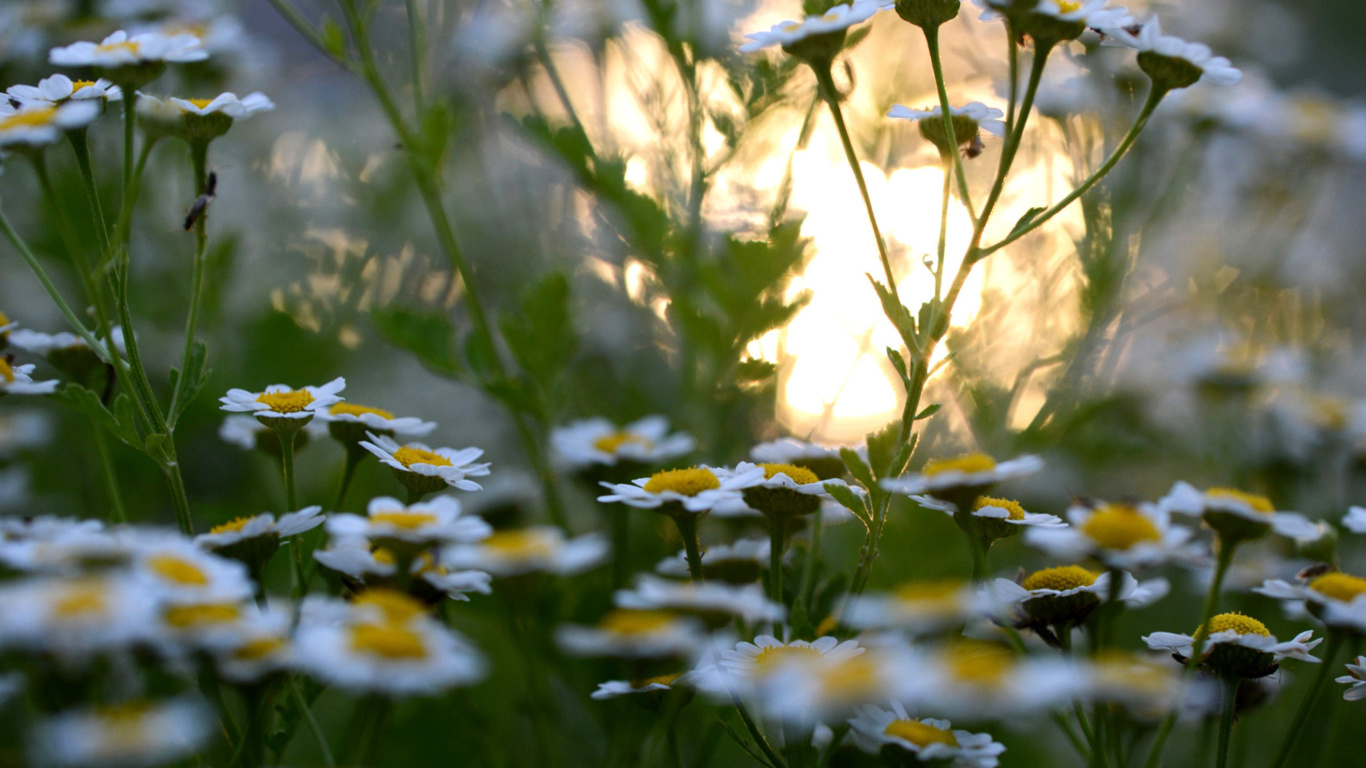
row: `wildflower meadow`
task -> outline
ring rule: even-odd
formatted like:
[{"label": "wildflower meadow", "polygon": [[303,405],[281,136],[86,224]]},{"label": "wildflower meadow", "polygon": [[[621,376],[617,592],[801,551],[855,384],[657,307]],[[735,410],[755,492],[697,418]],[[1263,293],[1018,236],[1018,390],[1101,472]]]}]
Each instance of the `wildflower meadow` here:
[{"label": "wildflower meadow", "polygon": [[1366,122],[1357,5],[1266,0],[850,0],[33,0],[0,7],[0,768],[184,766],[823,767],[1275,768],[1366,765],[1357,745],[1366,708],[1366,388],[1363,234]]}]

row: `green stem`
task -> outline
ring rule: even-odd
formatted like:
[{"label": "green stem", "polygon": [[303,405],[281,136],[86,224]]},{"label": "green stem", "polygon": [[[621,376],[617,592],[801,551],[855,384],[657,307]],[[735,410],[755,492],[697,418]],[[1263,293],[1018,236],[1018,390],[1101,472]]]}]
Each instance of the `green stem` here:
[{"label": "green stem", "polygon": [[332,502],[327,511],[340,511],[343,505],[355,476],[358,467],[369,453],[357,445],[348,445],[346,449],[346,457],[342,476]]},{"label": "green stem", "polygon": [[768,515],[770,530],[770,560],[769,577],[770,599],[777,604],[784,604],[783,587],[783,556],[787,540],[787,519],[780,514]]},{"label": "green stem", "polygon": [[1287,761],[1299,734],[1306,722],[1328,679],[1336,657],[1344,639],[1346,633],[1340,630],[1329,630],[1322,661],[1308,692],[1304,696],[1286,733],[1274,760],[1270,763],[1270,768],[1281,768]]},{"label": "green stem", "polygon": [[[136,104],[137,98],[136,89],[124,87],[123,92],[124,96],[122,104],[124,153],[123,158],[123,187],[125,191],[132,189],[134,176],[134,156],[136,113]],[[131,208],[132,201],[126,197],[122,203],[126,208]]]},{"label": "green stem", "polygon": [[1221,715],[1219,725],[1216,758],[1216,768],[1226,768],[1228,761],[1228,751],[1236,707],[1237,692],[1241,679],[1236,677],[1223,677],[1221,681]]},{"label": "green stem", "polygon": [[296,703],[304,720],[305,724],[320,750],[324,766],[328,768],[335,768],[335,762],[326,738],[308,703],[304,697],[295,678],[291,676],[288,683],[291,695],[295,698]]},{"label": "green stem", "polygon": [[[941,108],[941,116],[950,147],[957,148],[959,145],[953,124],[951,108],[947,92],[942,63],[939,42],[939,29],[936,25],[922,27],[926,40]],[[976,219],[962,160],[955,150],[951,150],[945,161],[953,163],[953,171],[957,179],[960,197],[974,223]],[[941,264],[942,262],[943,238],[941,226]],[[947,201],[944,207],[947,211]]]},{"label": "green stem", "polygon": [[94,177],[88,143],[88,127],[82,127],[65,132],[76,159],[78,167],[84,183],[87,199],[99,241],[101,254],[107,252],[109,246],[107,225]]},{"label": "green stem", "polygon": [[74,225],[64,205],[51,181],[47,168],[45,152],[30,152],[28,155],[31,161],[43,195],[48,203],[55,211],[58,221],[58,233],[81,283],[88,305],[94,308],[100,332],[107,334],[110,328],[107,310],[103,294],[99,291],[84,251],[77,239]]},{"label": "green stem", "polygon": [[297,429],[276,430],[281,449],[281,463],[286,502],[286,512],[291,512],[297,509],[296,502],[294,460],[294,451]]},{"label": "green stem", "polygon": [[821,509],[818,507],[812,516],[811,527],[810,548],[802,570],[802,574],[794,610],[799,609],[803,615],[807,614],[812,591],[814,587],[814,577],[815,563],[819,557],[822,538],[823,522]]},{"label": "green stem", "polygon": [[[190,373],[190,362],[194,353],[196,329],[202,302],[202,288],[205,256],[207,245],[206,221],[208,213],[203,211],[194,225],[196,243],[192,263],[190,300],[186,323],[185,341],[180,369],[180,377],[173,393],[169,410],[171,421],[169,425],[172,430],[179,413],[188,404],[180,402],[190,384],[185,379]],[[195,142],[190,146],[194,177],[194,187],[196,196],[207,193],[207,158],[208,142]]]},{"label": "green stem", "polygon": [[[173,459],[162,465],[171,493],[173,505],[178,526],[182,533],[188,536],[193,535],[193,529],[187,495],[178,463]],[[170,442],[169,436],[166,443]]]},{"label": "green stem", "polygon": [[944,177],[941,201],[941,215],[937,251],[936,268],[934,274],[935,284],[934,296],[937,301],[942,298],[943,275],[945,267],[947,240],[948,218],[951,194],[952,176],[949,164],[954,162],[952,157],[945,155],[941,157]]},{"label": "green stem", "polygon": [[1112,153],[1101,166],[1071,192],[1056,204],[1031,219],[1029,225],[1009,235],[997,243],[981,250],[983,255],[992,253],[1012,243],[1041,226],[1055,216],[1092,187],[1111,171],[1127,152],[1145,127],[1148,120],[1167,91],[1162,89],[1153,88],[1131,127]]},{"label": "green stem", "polygon": [[743,723],[763,755],[774,768],[785,768],[785,764],[776,753],[738,698],[732,693],[732,702]]},{"label": "green stem", "polygon": [[425,110],[423,88],[423,73],[426,48],[425,29],[418,9],[416,0],[405,0],[406,13],[408,20],[409,44],[410,57],[413,81],[412,86],[415,111],[420,119]]},{"label": "green stem", "polygon": [[113,356],[112,351],[99,341],[81,321],[65,300],[56,286],[41,265],[26,242],[14,229],[2,210],[0,210],[0,230],[15,248],[38,279],[73,331],[79,335],[103,362],[110,363]]},{"label": "green stem", "polygon": [[669,515],[673,520],[683,541],[690,574],[692,581],[698,583],[704,581],[704,574],[698,538],[698,515],[684,511]]},{"label": "green stem", "polygon": [[104,434],[102,427],[92,419],[91,423],[93,434],[93,438],[100,461],[102,478],[104,483],[110,506],[110,521],[114,523],[127,523],[128,519],[107,439]]},{"label": "green stem", "polygon": [[621,505],[612,505],[609,511],[613,549],[613,558],[612,581],[614,590],[624,587],[629,576],[629,556],[630,520],[632,508]]},{"label": "green stem", "polygon": [[877,245],[888,288],[891,293],[896,294],[897,289],[886,245],[878,225],[868,189],[840,107],[838,93],[834,84],[830,66],[826,65],[812,65],[818,83],[834,119],[848,163],[855,177]]},{"label": "green stem", "polygon": [[973,248],[980,244],[981,235],[1002,193],[1005,182],[1023,139],[1023,135],[1051,48],[1054,44],[1046,41],[1037,41],[1031,68],[1030,78],[1015,122],[1014,129],[1006,138],[1001,157],[996,178],[978,219]]}]

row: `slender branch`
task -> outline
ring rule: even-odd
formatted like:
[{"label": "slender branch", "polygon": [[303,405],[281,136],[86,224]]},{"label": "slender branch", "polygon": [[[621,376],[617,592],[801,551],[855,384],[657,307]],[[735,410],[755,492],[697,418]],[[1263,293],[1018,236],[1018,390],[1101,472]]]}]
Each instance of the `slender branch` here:
[{"label": "slender branch", "polygon": [[[939,40],[939,27],[931,25],[922,26],[929,52],[941,109],[941,118],[952,150],[947,160],[953,164],[953,170],[957,179],[960,197],[974,224],[978,221],[971,199],[963,162],[956,149],[959,145],[952,119],[951,105],[949,100],[943,71]],[[943,248],[941,234],[941,253]]]},{"label": "slender branch", "polygon": [[110,363],[114,354],[102,344],[80,320],[65,300],[56,286],[41,265],[26,242],[14,229],[2,210],[0,210],[0,230],[20,254],[31,270],[38,279],[74,332],[79,335],[103,362]]},{"label": "slender branch", "polygon": [[313,737],[320,750],[324,766],[328,768],[335,768],[336,764],[325,736],[308,703],[302,694],[295,678],[291,676],[288,683],[291,695],[294,697],[302,715],[306,726]]},{"label": "slender branch", "polygon": [[268,0],[287,22],[291,24],[299,34],[320,53],[348,71],[357,72],[354,63],[338,53],[330,49],[322,36],[308,19],[302,15],[290,0]]},{"label": "slender branch", "polygon": [[424,22],[420,15],[416,0],[405,0],[406,12],[408,20],[409,47],[413,80],[412,86],[415,112],[420,118],[425,111],[424,90],[423,86],[425,58],[427,48]]}]

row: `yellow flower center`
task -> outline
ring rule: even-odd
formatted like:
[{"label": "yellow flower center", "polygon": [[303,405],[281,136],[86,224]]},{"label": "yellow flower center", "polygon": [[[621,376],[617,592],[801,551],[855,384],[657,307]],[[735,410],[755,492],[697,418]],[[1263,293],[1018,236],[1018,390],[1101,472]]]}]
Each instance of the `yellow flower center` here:
[{"label": "yellow flower center", "polygon": [[771,668],[788,662],[808,660],[819,660],[823,655],[816,649],[809,646],[786,646],[774,645],[762,649],[755,661],[756,665],[761,669]]},{"label": "yellow flower center", "polygon": [[385,624],[361,624],[351,628],[351,646],[353,650],[393,660],[423,659],[428,656],[427,648],[423,637],[415,631],[398,624],[389,623]]},{"label": "yellow flower center", "polygon": [[922,471],[923,475],[932,476],[947,472],[955,471],[965,473],[974,473],[990,471],[996,467],[996,463],[993,458],[986,454],[975,452],[952,458],[931,460],[927,463]]},{"label": "yellow flower center", "polygon": [[88,80],[74,80],[72,83],[72,89],[73,93],[87,87],[95,86],[96,81]]},{"label": "yellow flower center", "polygon": [[506,558],[529,559],[548,557],[554,553],[555,543],[553,538],[534,530],[508,530],[496,532],[482,542],[483,546]]},{"label": "yellow flower center", "polygon": [[644,688],[650,685],[655,684],[670,686],[680,677],[682,673],[672,673],[644,678],[633,679],[630,683],[631,687],[637,689]]},{"label": "yellow flower center", "polygon": [[803,485],[819,482],[819,478],[811,470],[790,464],[770,463],[764,463],[760,465],[765,469],[765,479],[771,479],[778,474],[783,474],[798,484]]},{"label": "yellow flower center", "polygon": [[[1270,632],[1262,622],[1240,613],[1233,612],[1216,615],[1209,620],[1209,634],[1213,634],[1226,631],[1232,631],[1242,635],[1250,635],[1269,636]],[[1197,627],[1196,634],[1200,634],[1200,627]]]},{"label": "yellow flower center", "polygon": [[243,661],[255,661],[267,657],[285,646],[285,639],[278,637],[263,637],[249,641],[232,652],[235,659]]},{"label": "yellow flower center", "polygon": [[1206,497],[1228,500],[1242,503],[1260,513],[1269,514],[1275,511],[1275,507],[1267,497],[1244,492],[1230,488],[1217,487],[1206,490]]},{"label": "yellow flower center", "polygon": [[5,358],[0,358],[0,378],[6,383],[13,383],[15,380],[15,375],[11,366]]},{"label": "yellow flower center", "polygon": [[209,577],[199,566],[194,563],[172,555],[160,554],[148,557],[146,561],[148,566],[154,573],[162,578],[183,586],[204,586],[209,584]]},{"label": "yellow flower center", "polygon": [[866,694],[879,688],[881,682],[879,666],[864,654],[841,661],[821,671],[820,680],[823,695],[828,698],[843,700],[858,698],[867,698]]},{"label": "yellow flower center", "polygon": [[13,128],[41,126],[49,124],[56,112],[56,107],[47,107],[19,112],[0,121],[0,131]]},{"label": "yellow flower center", "polygon": [[667,627],[676,620],[676,616],[670,612],[647,610],[628,610],[623,609],[610,612],[600,621],[600,627],[612,633],[624,635],[634,635],[647,634],[661,630]]},{"label": "yellow flower center", "polygon": [[70,618],[86,615],[104,613],[107,609],[107,603],[105,597],[105,591],[96,583],[77,583],[67,588],[56,600],[53,607],[54,612],[58,617]]},{"label": "yellow flower center", "polygon": [[1025,512],[1021,506],[1017,501],[1007,499],[983,496],[976,501],[973,508],[974,512],[988,506],[996,507],[1005,509],[1008,513],[1008,519],[1012,520],[1021,521],[1025,519]]},{"label": "yellow flower center", "polygon": [[801,23],[794,21],[787,21],[780,24],[779,27],[780,31],[791,32],[801,28]]},{"label": "yellow flower center", "polygon": [[139,52],[139,44],[131,40],[125,40],[120,42],[96,45],[96,51],[102,53],[110,53],[122,50],[137,55]]},{"label": "yellow flower center", "polygon": [[1161,533],[1150,519],[1131,506],[1119,504],[1109,504],[1094,512],[1082,527],[1082,532],[1103,548],[1114,550],[1127,550],[1141,542],[1162,540]]},{"label": "yellow flower center", "polygon": [[185,100],[202,110],[207,107],[212,101],[212,99],[198,99],[193,98]]},{"label": "yellow flower center", "polygon": [[1013,655],[1006,649],[990,643],[974,641],[965,641],[955,645],[948,655],[948,665],[954,676],[965,682],[977,684],[1000,684],[1013,665]]},{"label": "yellow flower center", "polygon": [[271,411],[282,414],[299,412],[305,410],[315,399],[309,390],[287,390],[280,392],[272,392],[263,393],[257,397],[257,402],[267,405]]},{"label": "yellow flower center", "polygon": [[1071,0],[1058,0],[1059,9],[1061,14],[1067,14],[1072,13],[1080,9],[1082,3]]},{"label": "yellow flower center", "polygon": [[939,743],[958,747],[957,739],[952,732],[915,720],[897,720],[888,724],[884,732],[885,735],[903,739],[922,748],[934,743]]},{"label": "yellow flower center", "polygon": [[163,613],[163,619],[170,626],[180,629],[211,624],[220,624],[236,621],[240,616],[240,609],[238,605],[229,603],[185,605],[167,607]]},{"label": "yellow flower center", "polygon": [[393,458],[401,463],[406,467],[410,467],[415,464],[421,464],[439,466],[453,466],[450,460],[433,451],[410,446],[404,446],[393,452]]},{"label": "yellow flower center", "polygon": [[7,315],[2,311],[0,311],[0,326],[6,325],[11,322]]},{"label": "yellow flower center", "polygon": [[651,441],[638,435],[622,431],[617,431],[599,438],[592,443],[595,449],[608,454],[615,454],[620,447],[627,444],[635,444],[649,449],[653,445]]},{"label": "yellow flower center", "polygon": [[254,519],[254,516],[242,516],[211,528],[209,532],[213,534],[242,531],[246,525]]},{"label": "yellow flower center", "polygon": [[329,412],[334,415],[347,415],[359,417],[364,414],[373,414],[387,420],[391,420],[395,417],[392,412],[385,410],[356,404],[347,402],[341,402],[331,406]]},{"label": "yellow flower center", "polygon": [[407,530],[414,530],[437,522],[437,516],[430,513],[405,510],[392,510],[372,513],[369,517],[370,521],[377,523],[386,523]]},{"label": "yellow flower center", "polygon": [[643,489],[651,493],[660,493],[672,491],[681,495],[692,497],[704,491],[720,488],[720,481],[711,470],[703,467],[686,469],[666,470],[653,474]]},{"label": "yellow flower center", "polygon": [[1062,591],[1093,585],[1100,573],[1092,571],[1077,565],[1069,565],[1049,568],[1036,571],[1025,578],[1021,585],[1026,590],[1048,589]]},{"label": "yellow flower center", "polygon": [[1315,591],[1328,597],[1347,602],[1351,602],[1357,597],[1366,593],[1366,579],[1343,573],[1334,572],[1322,575],[1314,579],[1309,583],[1309,587]]},{"label": "yellow flower center", "polygon": [[905,583],[897,587],[894,592],[895,597],[900,601],[908,603],[930,603],[942,601],[955,601],[965,584],[961,580],[943,579],[941,580],[917,581]]},{"label": "yellow flower center", "polygon": [[393,623],[404,622],[424,613],[426,609],[421,602],[404,593],[388,589],[376,588],[367,590],[355,596],[352,601],[353,606],[371,607],[380,611],[388,622]]}]

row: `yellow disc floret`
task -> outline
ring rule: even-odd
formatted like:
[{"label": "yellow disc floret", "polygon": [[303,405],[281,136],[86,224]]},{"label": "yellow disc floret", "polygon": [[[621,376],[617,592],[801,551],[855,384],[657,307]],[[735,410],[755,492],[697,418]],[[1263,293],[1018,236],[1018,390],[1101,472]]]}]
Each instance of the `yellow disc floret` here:
[{"label": "yellow disc floret", "polygon": [[215,603],[214,604],[178,605],[167,607],[162,614],[164,621],[170,626],[182,629],[192,627],[233,622],[240,618],[240,607],[235,603]]},{"label": "yellow disc floret", "polygon": [[1237,502],[1248,507],[1257,512],[1264,514],[1269,514],[1275,511],[1275,507],[1267,497],[1240,491],[1236,489],[1220,487],[1207,489],[1205,494],[1207,498]]},{"label": "yellow disc floret", "polygon": [[76,582],[66,588],[54,602],[53,611],[59,617],[69,618],[104,613],[108,608],[105,589],[96,581],[87,581],[85,582]]},{"label": "yellow disc floret", "polygon": [[431,513],[406,510],[392,510],[372,513],[369,517],[370,521],[376,523],[385,523],[401,529],[415,530],[437,522],[437,516]]},{"label": "yellow disc floret", "polygon": [[303,411],[315,401],[312,393],[307,390],[287,390],[278,392],[265,392],[258,396],[256,401],[266,405],[270,411],[282,414],[295,413]]},{"label": "yellow disc floret", "polygon": [[11,366],[4,358],[0,357],[0,380],[2,380],[6,383],[13,383],[15,380],[15,375]]},{"label": "yellow disc floret", "polygon": [[271,655],[285,646],[285,639],[278,637],[261,637],[249,641],[236,649],[233,653],[234,658],[241,661],[256,661]]},{"label": "yellow disc floret", "polygon": [[[1271,636],[1268,628],[1261,622],[1253,618],[1237,612],[1214,615],[1210,620],[1208,634],[1212,635],[1221,632],[1232,631],[1242,635],[1248,635]],[[1200,628],[1198,627],[1195,634],[1200,635]]]},{"label": "yellow disc floret", "polygon": [[763,648],[755,659],[756,664],[760,669],[771,668],[792,662],[818,660],[823,656],[818,649],[808,646],[788,646],[774,645]]},{"label": "yellow disc floret", "polygon": [[643,489],[650,493],[660,493],[671,491],[684,496],[695,496],[704,491],[720,488],[720,481],[710,469],[703,467],[684,469],[666,470],[653,474]]},{"label": "yellow disc floret", "polygon": [[682,673],[673,673],[632,680],[630,684],[632,688],[641,689],[656,684],[670,686],[680,677]]},{"label": "yellow disc floret", "polygon": [[948,459],[938,459],[929,461],[921,472],[925,475],[930,476],[948,472],[976,473],[990,471],[996,467],[996,461],[987,454],[975,452]]},{"label": "yellow disc floret", "polygon": [[1095,511],[1081,527],[1082,532],[1103,548],[1114,550],[1127,550],[1142,542],[1159,542],[1163,539],[1160,532],[1152,521],[1132,506],[1120,504],[1109,504]]},{"label": "yellow disc floret", "polygon": [[409,660],[426,658],[428,654],[424,638],[418,633],[402,625],[391,623],[382,624],[361,624],[351,628],[351,646],[353,650],[393,660]]},{"label": "yellow disc floret", "polygon": [[395,415],[391,412],[386,410],[345,402],[333,404],[328,411],[333,415],[346,415],[359,417],[364,414],[373,414],[387,420],[392,420]]},{"label": "yellow disc floret", "polygon": [[163,554],[151,555],[146,560],[146,564],[151,571],[165,580],[186,586],[204,586],[209,584],[209,577],[196,563],[171,555]]},{"label": "yellow disc floret", "polygon": [[1309,582],[1309,588],[1321,594],[1334,599],[1346,602],[1351,602],[1359,596],[1366,593],[1366,579],[1343,573],[1335,572],[1322,575]]},{"label": "yellow disc floret", "polygon": [[955,645],[948,654],[948,665],[954,676],[964,682],[982,685],[997,685],[1003,680],[1013,665],[1013,654],[1005,648],[995,644],[977,641],[964,641]]},{"label": "yellow disc floret", "polygon": [[556,543],[554,538],[536,530],[507,530],[496,532],[483,541],[482,545],[498,556],[509,559],[517,559],[524,560],[549,557],[553,555]]},{"label": "yellow disc floret", "polygon": [[1058,0],[1057,4],[1061,15],[1069,14],[1075,12],[1081,8],[1081,3],[1076,0]]},{"label": "yellow disc floret", "polygon": [[212,101],[212,99],[198,99],[193,98],[185,100],[202,110],[207,107]]},{"label": "yellow disc floret", "polygon": [[963,581],[951,579],[915,581],[905,583],[897,587],[894,591],[895,597],[900,601],[908,603],[928,603],[944,601],[956,602],[965,585]]},{"label": "yellow disc floret", "polygon": [[815,473],[808,469],[789,464],[773,463],[765,463],[760,465],[765,469],[765,479],[771,479],[778,474],[783,474],[799,485],[804,485],[820,481]]},{"label": "yellow disc floret", "polygon": [[42,126],[50,123],[57,112],[55,107],[42,108],[22,111],[0,120],[0,131],[8,130],[13,128]]},{"label": "yellow disc floret", "polygon": [[973,507],[974,512],[988,506],[1005,509],[1008,513],[1008,519],[1022,522],[1025,518],[1025,512],[1019,503],[1013,500],[983,496],[978,498]]},{"label": "yellow disc floret", "polygon": [[415,464],[422,464],[438,466],[453,466],[450,460],[431,450],[412,446],[404,446],[393,452],[392,457],[406,467],[410,467]]},{"label": "yellow disc floret", "polygon": [[593,446],[596,450],[609,454],[615,454],[622,445],[635,444],[648,449],[653,445],[651,441],[641,436],[626,431],[617,431],[601,437],[594,441]]},{"label": "yellow disc floret", "polygon": [[600,621],[600,628],[619,635],[641,635],[660,631],[675,623],[677,618],[675,614],[666,611],[617,609],[610,612]]},{"label": "yellow disc floret", "polygon": [[245,526],[255,518],[252,516],[242,516],[225,523],[215,526],[210,529],[209,533],[214,534],[233,532],[239,532],[243,530]]},{"label": "yellow disc floret", "polygon": [[1027,590],[1045,589],[1063,591],[1094,585],[1096,578],[1101,574],[1076,565],[1070,565],[1044,569],[1034,572],[1024,579],[1020,586]]},{"label": "yellow disc floret", "polygon": [[72,92],[74,93],[79,91],[84,88],[96,85],[96,81],[88,80],[72,80]]},{"label": "yellow disc floret", "polygon": [[358,607],[374,608],[384,615],[388,622],[403,622],[424,613],[426,609],[421,602],[406,594],[393,590],[373,587],[353,597],[352,604]]},{"label": "yellow disc floret", "polygon": [[958,741],[952,732],[916,720],[897,720],[887,725],[884,735],[903,739],[917,746],[922,748],[935,743],[958,746]]}]

